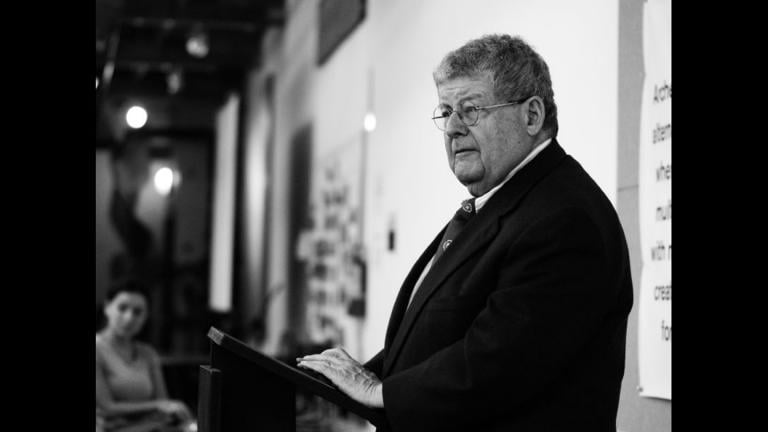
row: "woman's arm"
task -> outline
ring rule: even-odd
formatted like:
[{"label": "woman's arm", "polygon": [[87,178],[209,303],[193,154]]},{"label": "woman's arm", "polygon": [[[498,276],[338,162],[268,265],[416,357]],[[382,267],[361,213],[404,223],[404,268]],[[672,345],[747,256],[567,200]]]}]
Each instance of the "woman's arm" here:
[{"label": "woman's arm", "polygon": [[185,422],[193,418],[190,409],[180,400],[169,399],[169,397],[162,369],[162,363],[159,355],[150,345],[143,345],[150,360],[150,372],[155,390],[155,398],[163,402],[161,409],[166,413],[175,415]]},{"label": "woman's arm", "polygon": [[154,349],[147,345],[143,345],[143,349],[149,361],[151,378],[154,389],[154,397],[157,399],[167,399],[168,397],[167,389],[164,378],[160,356]]}]

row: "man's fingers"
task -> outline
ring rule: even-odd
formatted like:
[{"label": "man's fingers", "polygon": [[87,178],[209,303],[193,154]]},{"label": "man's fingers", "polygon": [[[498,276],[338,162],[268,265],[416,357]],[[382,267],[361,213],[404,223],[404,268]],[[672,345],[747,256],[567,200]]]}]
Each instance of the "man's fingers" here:
[{"label": "man's fingers", "polygon": [[330,367],[333,363],[327,358],[304,358],[299,361],[299,365],[305,364],[308,365],[313,365],[317,367]]},{"label": "man's fingers", "polygon": [[338,379],[343,375],[340,370],[331,366],[328,361],[322,359],[320,360],[300,361],[298,364],[299,367],[310,369],[323,375],[329,379],[336,384],[339,385]]},{"label": "man's fingers", "polygon": [[327,363],[319,361],[302,361],[297,364],[301,367],[313,370],[317,372],[323,373],[330,369]]},{"label": "man's fingers", "polygon": [[322,352],[322,354],[331,357],[342,360],[350,359],[351,358],[346,351],[344,351],[342,347],[337,347],[335,348],[329,349]]},{"label": "man's fingers", "polygon": [[325,355],[321,354],[311,354],[303,357],[301,357],[297,360],[308,360],[308,361],[325,359],[326,357]]},{"label": "man's fingers", "polygon": [[297,358],[298,366],[307,368],[321,373],[329,378],[334,378],[344,381],[356,381],[355,376],[361,374],[362,367],[341,348],[333,348],[323,351],[322,353],[309,355]]},{"label": "man's fingers", "polygon": [[298,360],[301,362],[309,362],[318,363],[330,368],[333,367],[339,367],[337,359],[323,355],[313,355],[307,356]]},{"label": "man's fingers", "polygon": [[325,355],[314,355],[301,358],[299,359],[298,366],[304,366],[325,374],[328,375],[332,373],[340,376],[352,373],[356,370],[355,365],[337,358]]},{"label": "man's fingers", "polygon": [[338,368],[345,367],[349,362],[349,360],[345,358],[337,352],[333,353],[326,351],[321,354],[309,355],[299,359],[301,361],[322,361],[326,363],[330,366]]}]

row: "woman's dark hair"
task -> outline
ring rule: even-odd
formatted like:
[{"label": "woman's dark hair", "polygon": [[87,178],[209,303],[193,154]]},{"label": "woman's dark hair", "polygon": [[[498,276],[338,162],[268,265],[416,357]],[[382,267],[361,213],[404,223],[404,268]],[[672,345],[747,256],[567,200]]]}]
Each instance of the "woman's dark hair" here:
[{"label": "woman's dark hair", "polygon": [[142,295],[148,303],[149,302],[150,296],[146,285],[140,280],[133,278],[129,278],[115,281],[109,288],[106,294],[105,300],[108,302],[112,301],[119,293],[134,293]]}]

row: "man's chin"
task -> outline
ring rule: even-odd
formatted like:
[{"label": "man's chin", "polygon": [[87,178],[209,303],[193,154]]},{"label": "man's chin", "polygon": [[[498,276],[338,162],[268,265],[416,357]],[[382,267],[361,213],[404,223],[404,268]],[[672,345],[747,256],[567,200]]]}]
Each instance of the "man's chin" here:
[{"label": "man's chin", "polygon": [[469,193],[473,196],[477,197],[482,195],[486,192],[491,189],[488,184],[487,180],[483,174],[478,175],[477,173],[465,173],[459,172],[454,174],[461,184],[466,187]]},{"label": "man's chin", "polygon": [[482,178],[475,178],[463,179],[457,177],[464,187],[465,186],[470,194],[475,197],[482,195],[484,193],[483,189]]},{"label": "man's chin", "polygon": [[477,197],[481,196],[491,189],[479,183],[471,183],[473,184],[465,185],[468,191],[473,197]]},{"label": "man's chin", "polygon": [[463,170],[459,169],[454,171],[456,177],[464,186],[468,186],[471,184],[476,183],[481,181],[483,177],[483,173],[476,170]]}]

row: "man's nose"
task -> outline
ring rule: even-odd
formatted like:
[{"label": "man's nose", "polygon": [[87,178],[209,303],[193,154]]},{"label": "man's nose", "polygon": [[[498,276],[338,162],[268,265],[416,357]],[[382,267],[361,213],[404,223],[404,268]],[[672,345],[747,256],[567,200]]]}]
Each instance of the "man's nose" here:
[{"label": "man's nose", "polygon": [[446,121],[446,125],[445,132],[448,137],[453,138],[460,136],[466,135],[468,131],[468,127],[466,125],[462,120],[457,112],[453,111]]}]

